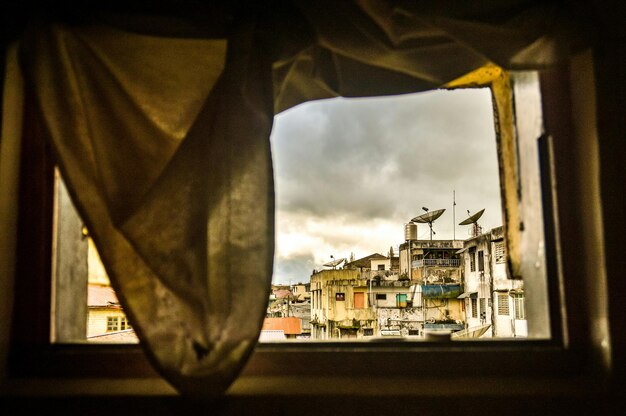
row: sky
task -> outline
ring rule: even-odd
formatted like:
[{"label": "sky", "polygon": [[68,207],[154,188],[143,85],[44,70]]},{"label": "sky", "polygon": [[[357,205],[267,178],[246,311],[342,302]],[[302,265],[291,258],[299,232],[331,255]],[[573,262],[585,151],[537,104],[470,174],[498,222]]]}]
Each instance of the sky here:
[{"label": "sky", "polygon": [[[490,93],[488,89],[459,89],[454,91],[439,90],[401,96],[352,99],[338,98],[305,103],[275,116],[271,139],[274,164],[276,199],[276,246],[273,282],[283,284],[308,282],[313,269],[322,269],[325,262],[354,254],[356,259],[375,253],[387,254],[392,246],[396,254],[398,245],[404,242],[404,224],[425,210],[447,209],[434,224],[434,239],[467,239],[470,227],[457,224],[482,208],[486,211],[478,223],[486,230],[502,225],[502,219],[495,136]],[[427,224],[418,224],[418,239],[429,239],[429,229]],[[453,215],[453,190],[457,206],[455,219]]]}]

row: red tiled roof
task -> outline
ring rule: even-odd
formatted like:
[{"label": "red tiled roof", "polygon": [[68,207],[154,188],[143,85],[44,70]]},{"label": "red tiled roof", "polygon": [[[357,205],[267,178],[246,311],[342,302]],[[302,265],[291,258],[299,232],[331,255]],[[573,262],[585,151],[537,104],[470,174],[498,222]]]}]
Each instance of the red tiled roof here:
[{"label": "red tiled roof", "polygon": [[109,307],[114,306],[119,307],[119,300],[118,300],[114,290],[108,286],[93,285],[89,284],[88,287],[88,307]]},{"label": "red tiled roof", "polygon": [[283,330],[285,335],[300,335],[302,332],[302,322],[300,318],[294,317],[284,317],[282,318],[265,318],[263,325],[262,330]]}]

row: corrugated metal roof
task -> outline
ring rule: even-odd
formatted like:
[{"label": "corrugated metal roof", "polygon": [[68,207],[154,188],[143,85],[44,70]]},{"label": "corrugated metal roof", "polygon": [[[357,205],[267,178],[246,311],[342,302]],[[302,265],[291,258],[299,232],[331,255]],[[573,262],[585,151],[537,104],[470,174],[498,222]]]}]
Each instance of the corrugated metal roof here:
[{"label": "corrugated metal roof", "polygon": [[285,335],[298,335],[302,334],[302,322],[300,318],[294,317],[285,317],[281,318],[265,318],[262,329],[263,331],[270,330],[283,330]]}]

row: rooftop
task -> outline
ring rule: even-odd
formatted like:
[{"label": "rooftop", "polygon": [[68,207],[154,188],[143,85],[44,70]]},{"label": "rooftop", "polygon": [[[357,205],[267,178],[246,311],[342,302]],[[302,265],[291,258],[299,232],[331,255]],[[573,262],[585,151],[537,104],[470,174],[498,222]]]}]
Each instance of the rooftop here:
[{"label": "rooftop", "polygon": [[278,331],[283,330],[285,335],[298,335],[302,334],[302,322],[300,318],[294,317],[285,317],[281,318],[265,318],[262,329],[264,331]]},{"label": "rooftop", "polygon": [[119,301],[112,287],[93,284],[89,284],[88,287],[87,301],[88,307],[94,308],[95,307],[121,308]]}]

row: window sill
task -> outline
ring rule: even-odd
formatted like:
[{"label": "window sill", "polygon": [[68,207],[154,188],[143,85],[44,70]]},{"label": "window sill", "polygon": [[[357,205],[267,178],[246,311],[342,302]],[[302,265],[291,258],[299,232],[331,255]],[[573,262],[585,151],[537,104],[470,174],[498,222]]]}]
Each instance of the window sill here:
[{"label": "window sill", "polygon": [[[440,380],[488,377],[496,378],[523,377],[576,377],[584,375],[585,354],[566,349],[552,341],[534,341],[530,340],[498,341],[454,341],[445,343],[424,341],[376,342],[300,342],[268,343],[258,345],[235,385],[249,386],[249,380],[267,379],[272,380],[294,377],[301,379],[331,378],[339,380],[347,373],[351,377],[413,380],[417,382],[422,379],[439,380],[436,384],[446,384]],[[141,380],[146,383],[160,379],[138,345],[77,344],[73,345],[52,345],[45,348],[13,352],[11,359],[11,376],[17,381],[34,378],[42,380],[61,379],[71,384],[80,379],[115,380],[126,383],[130,380]],[[422,359],[426,353],[429,359]]]}]

